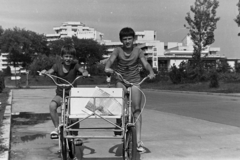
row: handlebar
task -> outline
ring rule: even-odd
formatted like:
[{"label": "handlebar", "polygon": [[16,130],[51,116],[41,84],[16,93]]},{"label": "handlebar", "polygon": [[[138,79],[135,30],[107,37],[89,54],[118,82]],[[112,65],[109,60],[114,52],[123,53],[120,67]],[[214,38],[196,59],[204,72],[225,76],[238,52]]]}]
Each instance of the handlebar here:
[{"label": "handlebar", "polygon": [[141,85],[145,80],[149,78],[149,76],[144,77],[139,83],[135,84],[130,82],[123,78],[123,76],[119,73],[115,71],[113,71],[113,74],[115,74],[120,77],[123,82],[132,86],[135,85]]},{"label": "handlebar", "polygon": [[[80,77],[85,77],[83,76],[77,76],[72,83],[71,83],[64,79],[60,77],[54,75],[43,73],[42,73],[39,71],[38,70],[39,75],[43,75],[41,74],[48,76],[51,80],[52,78],[52,80],[56,86],[61,87],[67,88],[68,87],[75,87],[73,85],[77,79],[82,78]],[[69,84],[61,84],[57,83],[55,79],[53,78],[59,79],[67,83]]]}]

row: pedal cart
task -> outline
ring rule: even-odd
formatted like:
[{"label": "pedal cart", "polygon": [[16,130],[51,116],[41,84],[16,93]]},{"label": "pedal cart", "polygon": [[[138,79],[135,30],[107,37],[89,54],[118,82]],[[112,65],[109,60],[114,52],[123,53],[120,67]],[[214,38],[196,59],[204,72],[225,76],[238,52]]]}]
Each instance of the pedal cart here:
[{"label": "pedal cart", "polygon": [[[74,88],[72,84],[75,82],[64,84],[58,84],[54,78],[60,78],[52,75],[46,74],[49,78],[51,78],[56,85],[62,87],[64,92],[67,87],[72,87],[70,91],[70,95],[66,97],[63,92],[63,100],[61,108],[61,121],[59,127],[59,144],[63,160],[67,160],[69,157],[74,159],[75,155],[76,147],[74,143],[75,139],[118,139],[123,142],[122,155],[124,160],[135,160],[137,153],[137,143],[135,123],[132,112],[131,103],[131,98],[128,99],[127,105],[123,105],[124,99],[124,94],[122,88],[97,88],[99,87],[91,88]],[[81,127],[81,123],[91,119],[95,119],[100,120],[107,122],[108,126],[104,127],[93,126]],[[111,136],[105,135],[99,135],[97,134],[103,130],[108,130],[112,133],[116,129],[122,133],[118,137],[113,134]],[[91,129],[100,130],[94,135],[83,135],[81,134],[83,130],[93,130]],[[123,125],[118,125],[110,119],[121,119]],[[80,123],[80,127],[76,129],[71,128],[77,123]],[[128,97],[131,97],[131,89],[128,89]],[[78,135],[73,135],[72,132],[74,131],[78,131]],[[81,77],[77,77],[76,80]],[[147,78],[142,81],[141,83]]]}]

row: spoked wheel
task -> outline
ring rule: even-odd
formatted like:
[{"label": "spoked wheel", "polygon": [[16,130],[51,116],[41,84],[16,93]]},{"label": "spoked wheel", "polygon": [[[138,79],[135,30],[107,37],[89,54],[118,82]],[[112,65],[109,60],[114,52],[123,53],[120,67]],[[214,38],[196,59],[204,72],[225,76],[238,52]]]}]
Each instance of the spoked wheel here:
[{"label": "spoked wheel", "polygon": [[123,159],[126,160],[136,160],[137,152],[137,143],[136,130],[135,126],[130,126],[132,127],[128,127],[123,145]]},{"label": "spoked wheel", "polygon": [[62,160],[67,160],[67,142],[66,138],[64,138],[63,130],[63,126],[59,127],[60,136],[60,140],[61,154]]}]

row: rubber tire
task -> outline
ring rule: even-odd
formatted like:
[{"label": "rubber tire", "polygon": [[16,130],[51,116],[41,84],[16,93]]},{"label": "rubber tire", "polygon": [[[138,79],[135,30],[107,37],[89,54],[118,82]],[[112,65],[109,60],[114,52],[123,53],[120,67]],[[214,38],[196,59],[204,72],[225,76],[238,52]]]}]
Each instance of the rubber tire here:
[{"label": "rubber tire", "polygon": [[59,129],[60,135],[60,141],[61,145],[60,143],[61,149],[61,154],[62,160],[68,160],[68,156],[66,155],[68,155],[67,150],[67,142],[65,137],[64,139],[63,132],[63,127],[62,125]]},{"label": "rubber tire", "polygon": [[126,137],[124,141],[123,148],[123,159],[126,160],[136,160],[137,154],[137,141],[136,130],[135,126],[131,126],[130,128],[129,126],[126,134]]},{"label": "rubber tire", "polygon": [[74,139],[69,140],[71,139],[68,140],[69,148],[69,156],[72,160],[75,156],[75,148]]}]

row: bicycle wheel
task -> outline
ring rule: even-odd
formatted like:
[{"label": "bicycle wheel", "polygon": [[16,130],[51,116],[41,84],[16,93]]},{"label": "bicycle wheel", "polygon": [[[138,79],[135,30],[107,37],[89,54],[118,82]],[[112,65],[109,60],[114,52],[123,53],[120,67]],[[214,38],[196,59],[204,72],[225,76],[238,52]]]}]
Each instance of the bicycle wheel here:
[{"label": "bicycle wheel", "polygon": [[135,126],[129,126],[124,139],[123,146],[123,159],[126,160],[136,160],[137,152],[136,147],[137,149],[137,143],[136,130]]},{"label": "bicycle wheel", "polygon": [[74,139],[70,139],[68,140],[69,150],[69,156],[72,160],[75,156],[75,148]]},{"label": "bicycle wheel", "polygon": [[63,130],[63,126],[62,125],[59,129],[60,135],[60,141],[61,145],[60,143],[61,150],[61,154],[62,160],[67,160],[67,143],[66,138],[64,138]]}]

